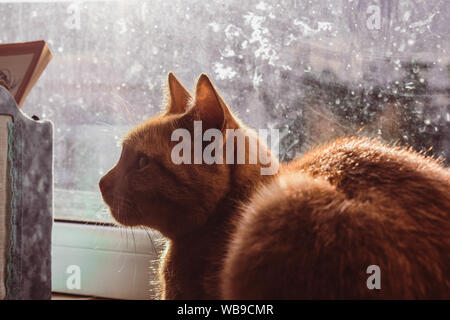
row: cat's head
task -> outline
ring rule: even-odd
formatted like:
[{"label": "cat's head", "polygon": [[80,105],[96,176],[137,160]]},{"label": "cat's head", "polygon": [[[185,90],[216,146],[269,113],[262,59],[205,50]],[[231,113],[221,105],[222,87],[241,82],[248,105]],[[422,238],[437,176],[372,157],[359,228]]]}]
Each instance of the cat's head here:
[{"label": "cat's head", "polygon": [[[231,112],[206,75],[201,75],[197,82],[194,99],[171,72],[168,78],[167,105],[165,111],[149,119],[134,129],[124,138],[122,153],[118,162],[100,181],[99,185],[104,200],[116,221],[127,226],[143,225],[154,228],[169,237],[175,237],[189,232],[205,224],[209,217],[228,195],[238,192],[245,193],[250,185],[261,180],[260,163],[229,164],[227,160],[227,144],[236,145],[238,138],[227,140],[225,131],[241,129],[252,138],[244,138],[247,144],[245,157],[248,161],[250,149],[248,140],[255,139],[259,145],[260,150],[269,153],[253,132],[244,126]],[[200,159],[208,145],[212,146],[211,141],[216,141],[214,146],[223,148],[207,153],[223,160],[210,164],[205,163],[205,159]],[[212,129],[214,139],[198,143],[199,134],[201,140],[207,129]],[[228,160],[232,158],[236,161],[236,153],[240,150],[236,147],[228,152]],[[223,133],[222,142],[215,134]]]}]

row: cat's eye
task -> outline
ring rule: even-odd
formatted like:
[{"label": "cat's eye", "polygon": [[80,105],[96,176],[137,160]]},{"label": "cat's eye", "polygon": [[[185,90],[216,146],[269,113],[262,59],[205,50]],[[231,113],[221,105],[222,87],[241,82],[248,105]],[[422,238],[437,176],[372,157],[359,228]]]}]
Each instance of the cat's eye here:
[{"label": "cat's eye", "polygon": [[138,165],[139,169],[141,169],[145,167],[149,164],[150,160],[147,156],[143,155],[140,155],[138,161]]}]

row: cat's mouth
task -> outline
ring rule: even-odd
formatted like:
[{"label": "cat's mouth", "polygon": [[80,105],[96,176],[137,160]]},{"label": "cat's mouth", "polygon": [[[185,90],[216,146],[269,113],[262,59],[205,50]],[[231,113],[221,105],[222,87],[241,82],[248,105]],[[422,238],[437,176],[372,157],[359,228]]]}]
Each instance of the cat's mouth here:
[{"label": "cat's mouth", "polygon": [[139,216],[139,210],[135,203],[129,200],[119,196],[114,196],[111,204],[108,204],[112,216],[119,224],[127,226],[133,226],[138,224]]}]

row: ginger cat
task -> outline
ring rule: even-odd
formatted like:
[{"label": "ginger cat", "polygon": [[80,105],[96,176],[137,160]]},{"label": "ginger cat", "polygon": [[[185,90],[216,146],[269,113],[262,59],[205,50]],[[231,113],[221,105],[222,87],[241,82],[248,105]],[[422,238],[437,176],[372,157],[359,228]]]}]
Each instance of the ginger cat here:
[{"label": "ginger cat", "polygon": [[[261,164],[173,164],[171,150],[177,142],[171,141],[171,134],[177,127],[193,131],[193,120],[201,120],[205,128],[250,130],[234,116],[205,74],[198,79],[194,99],[171,72],[168,81],[168,96],[167,109],[131,131],[124,140],[120,160],[101,180],[99,185],[104,199],[116,221],[127,226],[145,226],[159,230],[169,240],[161,262],[162,299],[257,299],[450,298],[450,171],[435,160],[405,149],[387,146],[375,140],[360,138],[344,138],[317,148],[288,164],[282,164],[276,175],[260,175]],[[372,265],[379,266],[381,288],[369,289],[367,268]],[[266,147],[259,141],[259,148]],[[225,143],[237,143],[235,139]]]}]

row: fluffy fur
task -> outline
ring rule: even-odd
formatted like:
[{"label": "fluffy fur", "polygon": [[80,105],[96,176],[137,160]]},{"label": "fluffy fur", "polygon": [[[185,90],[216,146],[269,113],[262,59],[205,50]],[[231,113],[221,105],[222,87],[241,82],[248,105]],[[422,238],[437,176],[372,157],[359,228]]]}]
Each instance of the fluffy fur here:
[{"label": "fluffy fur", "polygon": [[[278,174],[273,176],[261,176],[261,164],[174,165],[170,157],[174,144],[169,137],[175,128],[185,128],[192,131],[193,120],[201,120],[206,128],[250,130],[235,117],[205,74],[199,78],[194,99],[173,75],[169,74],[167,110],[135,128],[125,139],[121,160],[100,180],[100,188],[113,216],[119,223],[130,226],[141,225],[159,230],[169,240],[160,268],[164,299],[219,299],[404,298],[450,298],[450,172],[437,161],[405,149],[387,146],[378,141],[361,138],[344,138],[315,149],[289,164],[283,164]],[[368,290],[366,267],[374,264],[381,267],[381,290]]]}]

